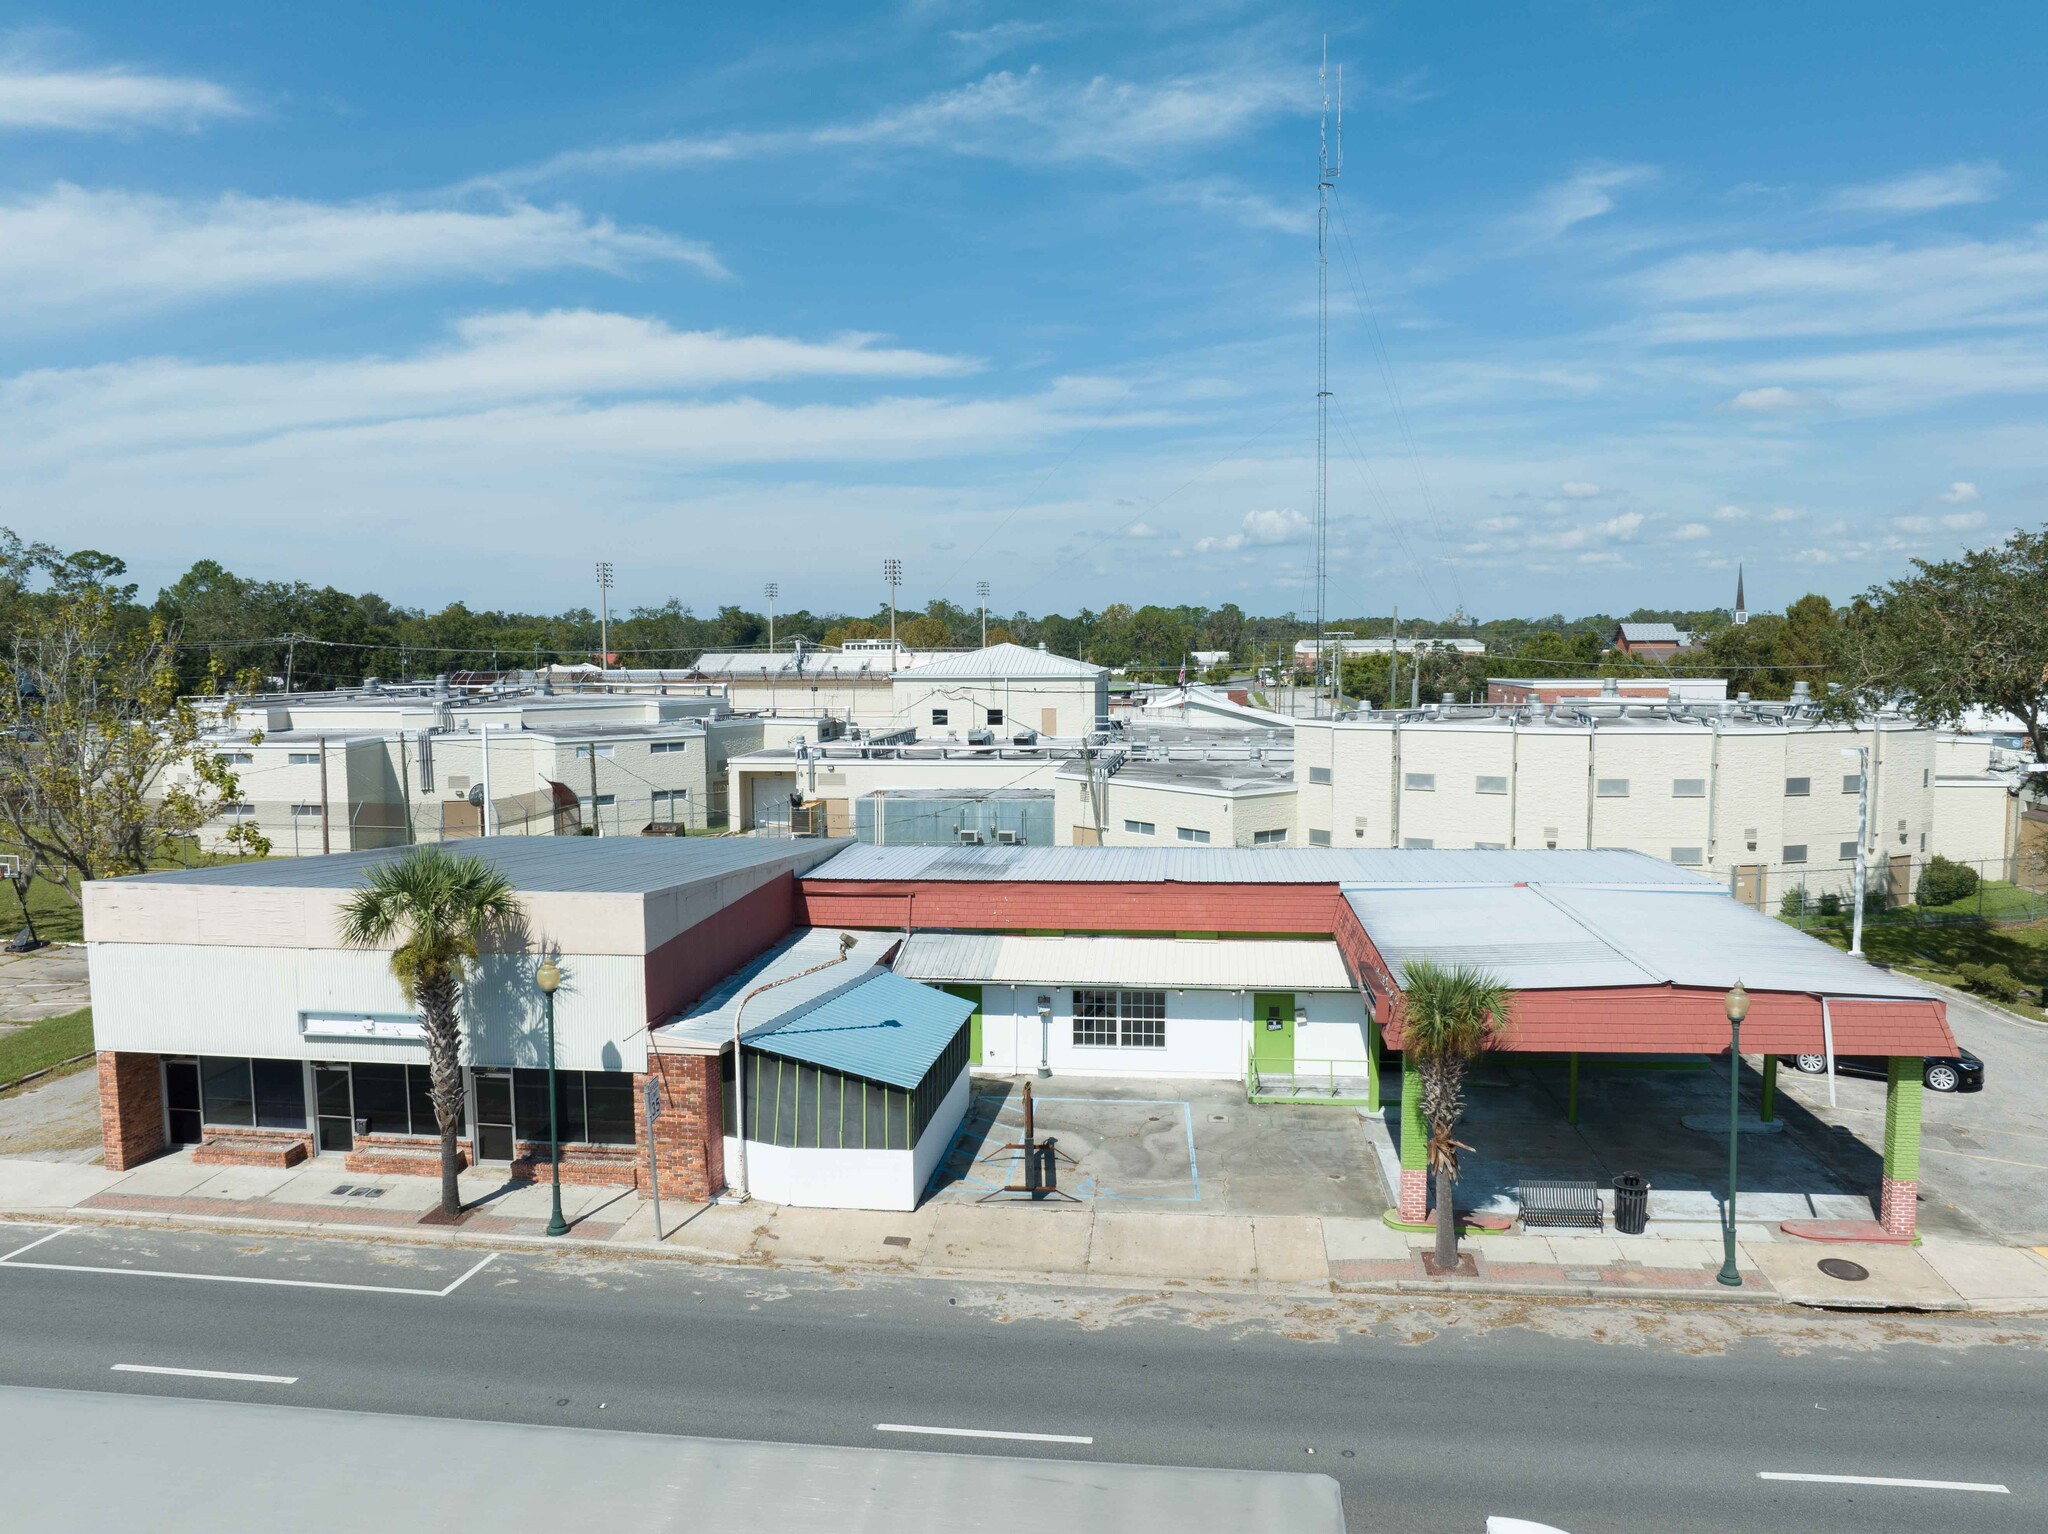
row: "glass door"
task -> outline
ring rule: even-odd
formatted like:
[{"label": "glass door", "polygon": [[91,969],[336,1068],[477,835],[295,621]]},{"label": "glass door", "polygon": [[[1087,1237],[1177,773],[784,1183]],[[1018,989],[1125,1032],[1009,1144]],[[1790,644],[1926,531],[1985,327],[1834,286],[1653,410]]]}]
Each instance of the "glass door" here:
[{"label": "glass door", "polygon": [[347,1064],[316,1063],[313,1067],[317,1108],[318,1149],[323,1152],[353,1150],[354,1136],[350,1068]]},{"label": "glass door", "polygon": [[512,1076],[509,1069],[476,1069],[473,1073],[477,1117],[476,1130],[477,1160],[508,1162],[513,1159],[514,1145]]},{"label": "glass door", "polygon": [[172,1145],[199,1144],[202,1138],[202,1118],[199,1071],[197,1060],[187,1059],[165,1059],[163,1069],[168,1137]]}]

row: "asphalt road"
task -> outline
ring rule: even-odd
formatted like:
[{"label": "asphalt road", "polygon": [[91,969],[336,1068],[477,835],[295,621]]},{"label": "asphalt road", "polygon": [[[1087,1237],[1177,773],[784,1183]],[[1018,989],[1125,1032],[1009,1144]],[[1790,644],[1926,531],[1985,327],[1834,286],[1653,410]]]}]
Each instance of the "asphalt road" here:
[{"label": "asphalt road", "polygon": [[[1126,1296],[1094,1290],[706,1269],[692,1265],[506,1254],[473,1271],[478,1252],[105,1229],[76,1229],[22,1250],[47,1229],[0,1226],[0,1385],[120,1392],[777,1442],[1332,1474],[1341,1484],[1349,1528],[1374,1531],[1481,1530],[1489,1513],[1534,1519],[1577,1534],[1782,1528],[1814,1531],[2033,1530],[2048,1526],[2048,1475],[2038,1427],[2048,1398],[2047,1330],[1954,1317],[1912,1323],[1757,1318],[1758,1337],[1721,1348],[1707,1339],[1732,1316],[1662,1312],[1667,1342],[1644,1346],[1642,1312],[1572,1312],[1571,1325],[1502,1323],[1502,1307]],[[879,1424],[973,1428],[1092,1439],[1086,1445],[882,1433]],[[1987,1483],[2008,1492],[1760,1479],[1762,1472]],[[118,1365],[274,1375],[288,1384],[115,1371]],[[154,1276],[210,1272],[229,1283]],[[1002,1519],[1028,1527],[1028,1507]]]}]

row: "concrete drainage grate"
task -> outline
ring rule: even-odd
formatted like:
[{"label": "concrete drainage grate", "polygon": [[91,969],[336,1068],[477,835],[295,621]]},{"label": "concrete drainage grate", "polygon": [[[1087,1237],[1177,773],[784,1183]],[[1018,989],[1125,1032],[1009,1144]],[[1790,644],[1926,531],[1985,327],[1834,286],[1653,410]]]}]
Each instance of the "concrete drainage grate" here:
[{"label": "concrete drainage grate", "polygon": [[1862,1265],[1844,1258],[1826,1258],[1817,1262],[1818,1269],[1825,1275],[1838,1280],[1849,1282],[1859,1282],[1868,1279],[1870,1271]]},{"label": "concrete drainage grate", "polygon": [[910,1244],[910,1237],[897,1235],[884,1237],[882,1242],[886,1246],[908,1248]]},{"label": "concrete drainage grate", "polygon": [[377,1187],[342,1184],[334,1187],[331,1192],[331,1196],[339,1197],[368,1198],[381,1197],[387,1190]]}]

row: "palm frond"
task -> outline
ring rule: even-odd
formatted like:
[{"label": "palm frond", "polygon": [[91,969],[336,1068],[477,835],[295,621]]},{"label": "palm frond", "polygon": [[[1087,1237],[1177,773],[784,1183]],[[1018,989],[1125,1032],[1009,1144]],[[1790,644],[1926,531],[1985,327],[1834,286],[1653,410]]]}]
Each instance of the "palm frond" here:
[{"label": "palm frond", "polygon": [[1401,1033],[1403,1048],[1422,1060],[1439,1059],[1467,1062],[1500,1043],[1509,1023],[1512,994],[1508,987],[1488,971],[1465,965],[1445,966],[1423,957],[1404,964]]}]

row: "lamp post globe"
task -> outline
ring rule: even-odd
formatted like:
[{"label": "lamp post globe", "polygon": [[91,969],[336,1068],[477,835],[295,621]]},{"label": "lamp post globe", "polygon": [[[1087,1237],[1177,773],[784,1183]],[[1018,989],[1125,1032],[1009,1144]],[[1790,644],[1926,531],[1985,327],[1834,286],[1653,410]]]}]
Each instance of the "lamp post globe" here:
[{"label": "lamp post globe", "polygon": [[1750,1008],[1750,995],[1739,979],[1724,996],[1724,1011],[1731,1028],[1730,1065],[1729,1168],[1727,1214],[1724,1235],[1724,1262],[1716,1276],[1719,1284],[1738,1288],[1742,1283],[1737,1266],[1735,1233],[1737,1198],[1739,1125],[1739,1079],[1741,1064],[1739,1029]]},{"label": "lamp post globe", "polygon": [[554,996],[561,980],[561,970],[551,957],[545,957],[535,971],[535,982],[542,995],[547,1037],[549,1133],[552,1191],[552,1213],[545,1233],[550,1236],[567,1235],[570,1228],[564,1217],[561,1203],[560,1162],[556,1077]]}]

